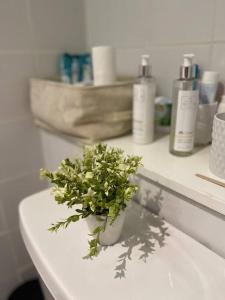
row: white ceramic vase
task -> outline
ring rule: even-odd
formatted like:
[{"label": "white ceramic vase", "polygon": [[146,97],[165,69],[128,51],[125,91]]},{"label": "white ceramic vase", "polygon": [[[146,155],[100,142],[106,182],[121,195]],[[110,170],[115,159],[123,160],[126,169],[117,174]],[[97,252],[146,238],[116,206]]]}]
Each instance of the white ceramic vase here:
[{"label": "white ceramic vase", "polygon": [[205,145],[209,144],[212,140],[212,131],[214,116],[216,112],[217,108],[217,102],[213,102],[215,103],[205,104],[199,104],[198,112],[197,117],[196,123],[195,142],[196,145]]},{"label": "white ceramic vase", "polygon": [[[105,231],[100,233],[99,240],[100,244],[103,246],[107,246],[115,244],[119,239],[121,235],[125,219],[125,210],[122,210],[119,215],[112,225],[110,225],[111,220],[109,217],[107,220]],[[103,221],[99,221],[99,216],[91,215],[86,218],[86,219],[88,227],[91,233],[93,232],[96,227],[101,226],[104,224],[105,220],[106,217],[102,216],[100,217]]]},{"label": "white ceramic vase", "polygon": [[210,154],[210,162],[209,167],[211,172],[217,176],[223,179],[225,179],[225,113],[217,113],[214,118],[213,126],[212,143]]}]

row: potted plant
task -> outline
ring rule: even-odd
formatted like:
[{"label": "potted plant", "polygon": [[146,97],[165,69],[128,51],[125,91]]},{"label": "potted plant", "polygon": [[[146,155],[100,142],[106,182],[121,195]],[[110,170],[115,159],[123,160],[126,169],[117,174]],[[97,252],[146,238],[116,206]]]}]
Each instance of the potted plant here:
[{"label": "potted plant", "polygon": [[111,245],[118,241],[123,226],[125,214],[124,212],[127,205],[137,191],[138,187],[130,182],[130,175],[136,173],[138,168],[141,164],[141,158],[137,156],[126,156],[122,150],[114,147],[109,147],[105,144],[97,144],[97,145],[85,147],[82,159],[66,159],[62,161],[57,171],[53,172],[41,169],[41,176],[47,177],[54,186],[53,189],[55,200],[58,204],[65,204],[70,208],[75,208],[75,212],[65,220],[53,224],[48,230],[56,232],[61,228],[66,228],[70,223],[75,222],[83,218],[86,218],[91,234],[92,238],[89,242],[89,256],[97,255],[99,250],[99,245]]}]

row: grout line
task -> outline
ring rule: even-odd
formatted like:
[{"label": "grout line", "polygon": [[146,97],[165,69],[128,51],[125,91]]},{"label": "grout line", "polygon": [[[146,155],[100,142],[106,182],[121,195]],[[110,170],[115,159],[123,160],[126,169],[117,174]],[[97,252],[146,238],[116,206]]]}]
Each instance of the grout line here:
[{"label": "grout line", "polygon": [[214,0],[214,5],[213,18],[211,36],[211,41],[214,43],[219,43],[222,42],[218,40],[218,41],[215,40],[215,36],[216,20],[217,4],[217,0]]},{"label": "grout line", "polygon": [[31,50],[15,50],[11,49],[3,50],[0,49],[0,55],[38,55],[36,54],[45,55],[60,54],[64,51],[62,50],[45,50],[41,49]]},{"label": "grout line", "polygon": [[9,177],[5,179],[5,178],[1,180],[0,181],[0,186],[1,184],[10,183],[12,181],[13,181],[29,176],[32,174],[38,174],[39,170],[35,170],[31,171],[22,173],[19,175],[11,177]]},{"label": "grout line", "polygon": [[36,48],[35,47],[35,40],[34,29],[31,15],[31,11],[30,0],[25,0],[26,11],[27,15],[27,19],[30,32],[32,43],[32,47]]},{"label": "grout line", "polygon": [[182,43],[164,44],[149,44],[147,48],[147,46],[139,47],[134,47],[120,46],[116,47],[116,50],[123,51],[131,51],[147,49],[155,48],[159,48],[170,47],[170,48],[177,47],[190,47],[205,46],[209,46],[213,43],[214,44],[225,44],[225,41],[219,40],[215,40],[213,41],[203,42],[195,43],[197,42],[189,43]]},{"label": "grout line", "polygon": [[2,221],[3,225],[3,229],[4,230],[0,231],[0,237],[6,235],[4,234],[8,234],[9,230],[9,228],[7,220],[5,213],[5,212],[2,201],[0,199],[0,217]]},{"label": "grout line", "polygon": [[213,61],[213,55],[214,45],[215,43],[219,43],[219,41],[216,42],[214,39],[215,33],[216,17],[217,0],[214,1],[213,14],[212,22],[211,35],[211,39],[209,51],[209,69],[212,69]]},{"label": "grout line", "polygon": [[[191,41],[193,42],[182,43],[184,42],[168,43],[158,43],[146,44],[142,46],[137,47],[131,46],[120,46],[116,47],[116,49],[125,50],[135,50],[151,48],[164,47],[174,47],[191,46],[203,46],[210,45],[211,41],[205,41],[201,42]],[[217,42],[225,43],[225,41],[219,41]]]},{"label": "grout line", "polygon": [[[9,232],[8,237],[11,250],[12,256],[13,256],[16,268],[16,270],[19,263],[17,254],[16,254],[17,252],[14,246],[13,241],[14,240],[12,236],[12,233],[13,235],[16,231],[17,230],[13,230]],[[19,230],[18,228],[17,233]]]},{"label": "grout line", "polygon": [[[7,228],[0,232],[0,238],[1,238],[10,234],[10,230],[8,229],[8,225]],[[3,209],[2,208],[2,210],[3,210]],[[4,218],[5,220],[5,217]]]},{"label": "grout line", "polygon": [[25,114],[15,118],[6,120],[0,120],[0,125],[6,125],[8,124],[20,122],[30,120],[32,121],[32,114],[30,113],[26,113],[28,114]]},{"label": "grout line", "polygon": [[[35,39],[34,28],[32,20],[32,16],[31,9],[30,0],[25,0],[26,2],[26,6],[28,22],[30,30],[30,33],[32,41],[32,45],[35,50],[36,39],[35,41]],[[38,57],[37,53],[32,53],[33,58],[32,56],[34,67],[34,73],[37,74],[38,74]]]},{"label": "grout line", "polygon": [[32,114],[29,110],[28,112],[25,112],[18,116],[12,117],[14,118],[9,117],[5,119],[1,120],[0,121],[0,125],[5,125],[9,123],[16,122],[22,122],[20,121],[31,119],[32,121]]},{"label": "grout line", "polygon": [[82,47],[85,53],[86,52],[87,52],[89,48],[88,47],[88,38],[87,21],[87,5],[86,1],[81,1],[82,9],[82,27],[81,32],[82,30],[82,40],[83,38],[82,42],[83,46]]},{"label": "grout line", "polygon": [[[172,43],[154,43],[146,45],[135,47],[137,46],[122,46],[124,45],[119,46],[115,46],[116,49],[121,50],[142,50],[147,48],[168,47],[184,47],[191,46],[189,47],[201,46],[205,46],[213,44],[225,44],[225,40],[213,40],[209,41],[201,42],[196,42],[196,41],[184,43],[180,42]],[[45,50],[41,49],[31,50],[14,50],[10,49],[6,50],[1,50],[0,48],[0,56],[7,55],[52,55],[61,54],[66,51],[62,49],[56,50]]]}]

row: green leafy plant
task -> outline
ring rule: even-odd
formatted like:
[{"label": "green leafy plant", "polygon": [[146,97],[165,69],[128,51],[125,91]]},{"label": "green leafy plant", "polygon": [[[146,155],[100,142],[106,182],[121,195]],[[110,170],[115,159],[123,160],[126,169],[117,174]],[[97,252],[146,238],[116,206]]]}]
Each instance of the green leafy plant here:
[{"label": "green leafy plant", "polygon": [[137,169],[141,164],[141,157],[135,156],[126,156],[121,149],[110,147],[104,144],[97,144],[97,145],[85,147],[82,159],[76,159],[72,160],[68,158],[62,161],[57,171],[53,172],[42,169],[41,176],[48,178],[53,185],[53,192],[55,200],[58,204],[65,204],[70,208],[77,207],[72,215],[67,218],[52,225],[49,230],[56,233],[60,228],[66,228],[71,223],[76,222],[82,218],[86,218],[90,215],[94,215],[100,218],[103,216],[105,221],[102,225],[97,227],[91,234],[92,238],[89,242],[89,256],[97,255],[99,250],[99,234],[104,231],[107,219],[110,218],[110,225],[114,222],[118,216],[121,210],[125,209],[129,200],[134,196],[138,188],[137,185],[132,184],[129,179],[130,175],[136,173]]}]

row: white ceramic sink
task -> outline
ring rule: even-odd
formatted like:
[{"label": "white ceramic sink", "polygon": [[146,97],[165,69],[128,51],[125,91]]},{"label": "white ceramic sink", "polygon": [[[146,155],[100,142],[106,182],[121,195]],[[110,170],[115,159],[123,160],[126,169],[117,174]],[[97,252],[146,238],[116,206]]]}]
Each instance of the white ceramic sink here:
[{"label": "white ceramic sink", "polygon": [[87,253],[87,246],[88,232],[85,220],[75,224],[57,234],[50,233],[47,229],[51,223],[69,215],[71,211],[55,204],[49,190],[47,190],[24,199],[20,206],[20,225],[24,241],[35,265],[46,285],[57,300],[129,300],[225,300],[225,260],[172,226],[153,215],[134,202],[129,209],[121,242],[115,245],[102,250],[98,257],[92,260],[83,258]]}]

